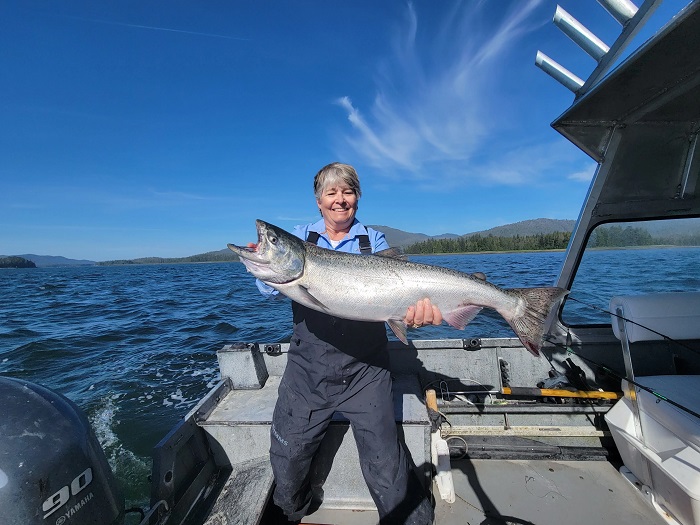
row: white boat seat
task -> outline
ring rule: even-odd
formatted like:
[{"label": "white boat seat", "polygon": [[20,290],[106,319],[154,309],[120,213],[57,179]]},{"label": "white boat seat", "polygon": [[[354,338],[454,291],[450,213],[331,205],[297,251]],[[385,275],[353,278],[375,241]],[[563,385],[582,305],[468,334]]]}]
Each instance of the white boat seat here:
[{"label": "white boat seat", "polygon": [[[652,394],[641,389],[636,396],[642,411],[650,416],[670,432],[681,438],[700,452],[700,420],[691,414],[671,404],[664,402]],[[638,383],[655,391],[667,398],[675,401],[695,411],[700,407],[700,375],[668,375],[666,376],[649,376],[636,378]],[[657,442],[663,438],[653,439],[648,432],[644,435],[651,441],[650,446],[658,450],[665,448],[662,444]],[[643,427],[645,422],[643,417],[642,423]]]},{"label": "white boat seat", "polygon": [[[613,297],[610,302],[613,332],[623,343],[623,351],[628,350],[629,343],[663,340],[665,336],[674,340],[685,340],[700,339],[700,292],[684,292],[682,293],[663,293]],[[669,403],[664,402],[652,394],[638,389],[637,402],[640,408],[659,423],[700,449],[700,420],[691,414]],[[629,360],[628,378],[661,394],[667,398],[675,401],[696,412],[700,412],[700,375],[662,375],[635,377]],[[621,310],[624,317],[624,330],[621,331],[619,319],[614,315]]]},{"label": "white boat seat", "polygon": [[[700,523],[700,418],[640,388],[623,381],[626,396],[615,404],[605,417],[624,464],[639,486],[645,486],[643,492],[662,515],[671,515],[676,524],[688,525]],[[613,332],[621,342],[627,376],[632,382],[646,387],[696,413],[700,412],[700,375],[660,375],[634,377],[630,348],[633,343],[664,340],[664,336],[677,341],[700,339],[700,292],[685,292],[613,297],[610,302]],[[620,320],[615,314],[621,314],[625,320]]]},{"label": "white boat seat", "polygon": [[[662,334],[672,339],[679,340],[700,339],[700,292],[685,292],[681,293],[662,293],[642,295],[612,297],[610,304],[610,313],[615,314],[619,306],[623,307],[624,317],[634,323],[626,323],[625,329],[629,342],[664,340]],[[615,336],[621,339],[617,318],[613,316],[612,325]],[[644,328],[649,327],[658,334]]]}]

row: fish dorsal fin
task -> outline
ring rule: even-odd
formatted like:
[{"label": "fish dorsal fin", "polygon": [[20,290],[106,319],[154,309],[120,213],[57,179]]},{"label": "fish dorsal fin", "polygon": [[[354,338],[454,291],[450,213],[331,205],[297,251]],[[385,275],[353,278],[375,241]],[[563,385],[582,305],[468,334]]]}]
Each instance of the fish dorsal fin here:
[{"label": "fish dorsal fin", "polygon": [[374,253],[373,255],[381,257],[392,258],[402,260],[406,260],[407,256],[400,251],[399,249],[395,248],[387,248],[389,249],[382,250]]},{"label": "fish dorsal fin", "polygon": [[472,276],[480,280],[485,281],[487,280],[487,278],[485,274],[481,272],[476,272],[471,274]]},{"label": "fish dorsal fin", "polygon": [[466,305],[444,315],[444,320],[452,327],[462,330],[471,322],[482,309],[482,307],[473,305]]},{"label": "fish dorsal fin", "polygon": [[402,320],[390,319],[387,322],[389,326],[398,339],[402,342],[407,345],[408,344],[406,332],[406,325]]}]

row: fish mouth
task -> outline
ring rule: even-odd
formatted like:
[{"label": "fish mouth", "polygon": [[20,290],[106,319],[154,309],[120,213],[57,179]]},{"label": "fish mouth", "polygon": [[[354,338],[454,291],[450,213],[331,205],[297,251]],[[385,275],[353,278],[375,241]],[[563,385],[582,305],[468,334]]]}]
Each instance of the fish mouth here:
[{"label": "fish mouth", "polygon": [[237,255],[246,266],[250,264],[257,267],[261,267],[269,265],[270,261],[264,256],[264,252],[259,250],[260,246],[259,241],[255,248],[245,246],[245,247],[232,244],[227,244],[227,247]]},{"label": "fish mouth", "polygon": [[246,263],[247,262],[259,267],[269,265],[270,261],[265,256],[265,248],[262,242],[263,238],[262,228],[259,220],[256,221],[258,239],[254,247],[246,246],[240,246],[230,243],[226,244],[228,248],[241,258],[242,262]]},{"label": "fish mouth", "polygon": [[286,283],[298,278],[303,273],[304,263],[303,241],[279,228],[260,220],[256,220],[258,239],[257,244],[250,244],[246,247],[228,244],[228,248],[239,256],[241,263],[258,279],[268,284],[273,283],[279,284]]},{"label": "fish mouth", "polygon": [[237,255],[243,259],[262,262],[259,254],[257,248],[238,246],[234,244],[228,243],[227,247]]},{"label": "fish mouth", "polygon": [[241,263],[243,263],[247,270],[255,274],[263,271],[270,266],[270,261],[263,258],[256,248],[247,247],[243,247],[228,243],[227,245],[229,249],[239,256]]}]

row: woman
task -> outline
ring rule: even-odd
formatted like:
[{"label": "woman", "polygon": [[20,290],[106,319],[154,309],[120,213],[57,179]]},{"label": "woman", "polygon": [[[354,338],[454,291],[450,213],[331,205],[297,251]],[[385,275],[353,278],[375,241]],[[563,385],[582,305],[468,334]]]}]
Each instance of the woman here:
[{"label": "woman", "polygon": [[[429,524],[433,519],[433,509],[413,469],[413,465],[398,437],[394,414],[385,323],[353,321],[333,317],[292,302],[294,330],[272,422],[270,457],[276,484],[273,500],[293,522],[305,516],[313,500],[309,476],[312,460],[325,434],[334,412],[340,412],[350,421],[357,444],[363,475],[379,512],[381,523]],[[292,233],[323,248],[354,253],[372,253],[389,248],[384,234],[362,225],[356,218],[361,189],[355,169],[348,165],[335,162],[321,169],[314,178],[314,192],[322,219],[315,223],[296,227]],[[404,321],[411,327],[442,323],[442,317],[438,308],[425,299],[408,308]],[[257,280],[258,288],[266,295],[276,295],[277,291]]]}]

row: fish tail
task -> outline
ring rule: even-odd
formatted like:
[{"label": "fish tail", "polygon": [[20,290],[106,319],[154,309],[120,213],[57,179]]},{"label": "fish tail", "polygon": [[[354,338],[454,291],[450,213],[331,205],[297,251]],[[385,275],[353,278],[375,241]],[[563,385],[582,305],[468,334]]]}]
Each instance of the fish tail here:
[{"label": "fish tail", "polygon": [[506,319],[527,350],[538,357],[544,335],[545,323],[549,314],[555,304],[569,292],[565,289],[556,287],[546,287],[542,288],[518,288],[506,290],[524,301],[524,307],[519,308],[517,314],[511,318],[506,317]]}]

